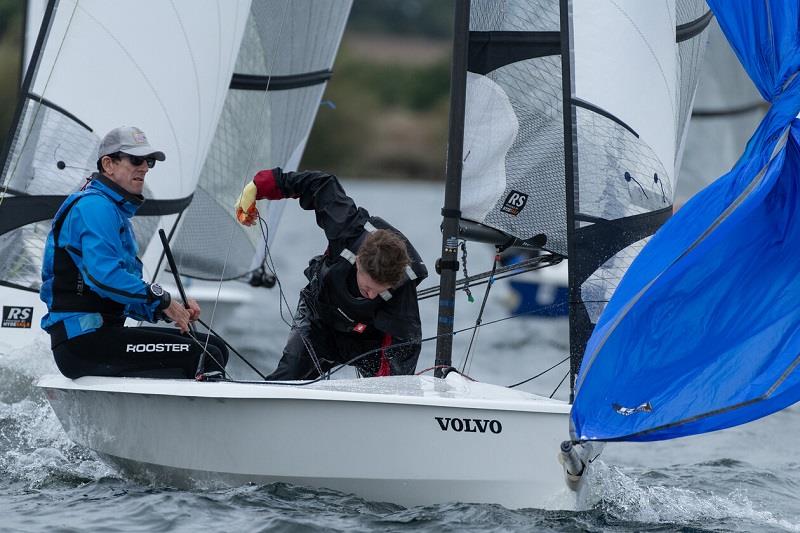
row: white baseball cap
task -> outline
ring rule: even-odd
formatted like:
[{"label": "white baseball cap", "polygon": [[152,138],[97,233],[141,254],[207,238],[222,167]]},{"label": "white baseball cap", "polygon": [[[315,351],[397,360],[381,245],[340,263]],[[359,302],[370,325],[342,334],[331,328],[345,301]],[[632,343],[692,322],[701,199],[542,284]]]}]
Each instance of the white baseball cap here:
[{"label": "white baseball cap", "polygon": [[123,126],[114,129],[107,133],[101,142],[98,152],[98,160],[104,156],[120,152],[135,156],[146,157],[151,157],[159,161],[165,161],[165,155],[163,151],[155,150],[149,143],[146,136],[142,130],[136,127]]}]

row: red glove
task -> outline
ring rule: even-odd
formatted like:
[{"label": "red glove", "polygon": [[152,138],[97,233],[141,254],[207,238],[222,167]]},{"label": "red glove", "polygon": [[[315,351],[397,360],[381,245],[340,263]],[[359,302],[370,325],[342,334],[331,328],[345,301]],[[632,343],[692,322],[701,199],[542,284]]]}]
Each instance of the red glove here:
[{"label": "red glove", "polygon": [[280,174],[280,169],[276,168],[275,169],[271,169],[259,171],[253,178],[253,183],[255,183],[257,190],[257,199],[264,199],[275,200],[281,199],[285,198],[276,181],[275,177],[276,171]]},{"label": "red glove", "polygon": [[264,170],[257,173],[251,182],[247,183],[242,192],[234,207],[236,217],[240,223],[246,226],[253,226],[260,216],[255,204],[256,200],[267,199],[274,200],[281,199],[284,197],[276,182],[275,175],[280,173],[280,168]]}]

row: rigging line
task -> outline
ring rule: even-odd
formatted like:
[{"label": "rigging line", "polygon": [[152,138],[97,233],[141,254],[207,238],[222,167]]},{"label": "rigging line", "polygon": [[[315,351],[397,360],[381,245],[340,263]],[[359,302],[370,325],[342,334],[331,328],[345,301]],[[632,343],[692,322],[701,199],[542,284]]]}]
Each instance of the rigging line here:
[{"label": "rigging line", "polygon": [[[535,375],[520,382],[507,386],[507,388],[514,388],[529,382],[543,375],[559,366],[566,362],[570,360],[570,356],[568,356],[563,359],[554,365],[543,371]],[[563,383],[563,379],[559,386]],[[566,374],[569,375],[569,373]]]},{"label": "rigging line", "polygon": [[[201,347],[202,351],[200,357],[207,356],[222,369],[222,375],[227,378],[228,374],[224,366],[207,350],[208,340],[206,341],[205,345],[199,341],[196,337],[196,331],[192,332],[191,329],[187,334],[195,344]],[[200,375],[199,373],[196,377]]]},{"label": "rigging line", "polygon": [[567,378],[569,376],[570,372],[568,371],[564,376],[557,386],[550,395],[549,398],[553,398],[557,391],[561,386]]},{"label": "rigging line", "polygon": [[465,356],[461,372],[467,372],[467,364],[470,359],[474,343],[476,339],[482,319],[489,293],[494,282],[494,276],[500,257],[499,253],[496,252],[491,273],[486,285],[486,289],[484,295],[472,334]]},{"label": "rigging line", "polygon": [[[3,185],[3,189],[0,193],[0,207],[5,197],[5,191],[7,188],[7,184],[15,173],[31,135],[38,116],[43,105],[40,101],[34,112],[33,118],[30,123],[31,125],[26,134],[19,152],[20,156],[15,159],[13,169],[10,170],[6,179]],[[78,5],[78,0],[76,0],[75,4],[69,18],[60,43],[40,96],[43,100],[46,95],[51,79],[73,21]],[[43,49],[37,61],[40,61],[44,53]],[[29,64],[28,68],[33,68],[33,64]],[[36,67],[36,74],[38,74],[38,64]],[[11,155],[11,150],[9,150],[9,158]],[[31,79],[31,85],[35,81]],[[20,98],[26,96],[20,94]],[[51,30],[52,28],[52,20],[51,22]],[[22,117],[20,114],[20,122]]]},{"label": "rigging line", "polygon": [[[495,281],[527,272],[549,267],[559,264],[564,259],[560,256],[539,256],[525,260],[521,262],[501,267],[497,269],[497,274],[505,274],[505,275],[495,275]],[[473,285],[481,285],[488,281],[480,281],[489,278],[491,270],[467,278],[463,278],[455,283],[457,290],[464,290],[461,286],[468,282],[472,283],[479,280]],[[432,286],[418,291],[418,300],[422,300],[433,297],[438,296],[439,292],[439,286]],[[552,259],[555,257],[557,261]]]},{"label": "rigging line", "polygon": [[291,307],[287,300],[279,277],[275,269],[268,243],[267,245],[269,228],[265,220],[259,214],[259,224],[264,242],[265,256],[265,263],[269,262],[268,266],[275,277],[279,292],[279,311],[282,321],[291,328],[294,327],[294,317],[292,317],[292,322],[287,321],[283,315],[283,305],[286,304],[287,312],[291,312]]},{"label": "rigging line", "polygon": [[450,365],[434,365],[423,370],[419,371],[414,374],[415,376],[419,376],[431,371],[433,371],[439,369],[454,368]]},{"label": "rigging line", "polygon": [[204,326],[207,330],[209,332],[217,337],[236,355],[256,373],[264,380],[268,379],[264,375],[240,353],[218,333],[214,330],[207,324],[201,319],[198,319],[198,322]]},{"label": "rigging line", "polygon": [[[258,119],[255,123],[257,127],[264,122],[264,113],[268,103],[269,91],[269,86],[272,76],[272,70],[275,66],[277,56],[280,47],[276,46],[268,64],[267,83],[262,96],[262,104],[259,110]],[[250,136],[250,140],[251,149],[248,150],[249,156],[244,171],[239,190],[241,191],[247,183],[248,178],[253,179],[247,173],[251,171],[257,151],[258,141],[256,135],[257,131],[253,131]],[[238,221],[235,221],[230,230],[227,246],[225,258],[219,280],[216,301],[218,301],[221,290],[222,283],[230,256],[233,243],[233,238],[234,232],[237,228]],[[279,25],[280,29],[277,37],[276,42],[280,43],[284,42],[281,38],[285,25],[287,12],[289,3],[286,2],[280,19],[283,23]],[[259,214],[259,219],[262,220]]]},{"label": "rigging line", "polygon": [[[296,323],[295,314],[291,312],[291,308],[287,300],[284,292],[272,258],[268,243],[269,229],[267,222],[259,214],[259,224],[264,242],[264,263],[275,277],[279,292],[279,311],[282,321],[291,329],[296,329]],[[313,345],[307,337],[298,329],[298,333],[312,361],[320,376],[324,375],[322,367]],[[292,322],[287,321],[283,314],[283,305],[286,304],[287,312],[291,314]],[[311,305],[306,301],[307,306]]]}]

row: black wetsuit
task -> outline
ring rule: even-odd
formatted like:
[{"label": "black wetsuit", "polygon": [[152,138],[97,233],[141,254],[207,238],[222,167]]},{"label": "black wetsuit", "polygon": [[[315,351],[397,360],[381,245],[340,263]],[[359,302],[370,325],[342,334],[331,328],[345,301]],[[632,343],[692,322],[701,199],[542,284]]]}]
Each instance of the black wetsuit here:
[{"label": "black wetsuit", "polygon": [[[378,217],[371,217],[365,209],[357,207],[352,199],[347,196],[335,176],[319,172],[301,172],[283,173],[273,168],[276,183],[284,197],[297,197],[303,209],[315,211],[317,223],[325,232],[329,245],[325,253],[312,259],[305,273],[310,282],[301,292],[293,327],[277,369],[267,378],[275,380],[303,379],[315,377],[339,363],[350,363],[352,359],[368,352],[373,353],[352,362],[362,376],[414,374],[420,351],[421,327],[416,288],[428,273],[417,252],[400,232]],[[351,258],[372,228],[392,230],[405,240],[412,263],[403,282],[383,295],[371,300],[360,297]]]}]

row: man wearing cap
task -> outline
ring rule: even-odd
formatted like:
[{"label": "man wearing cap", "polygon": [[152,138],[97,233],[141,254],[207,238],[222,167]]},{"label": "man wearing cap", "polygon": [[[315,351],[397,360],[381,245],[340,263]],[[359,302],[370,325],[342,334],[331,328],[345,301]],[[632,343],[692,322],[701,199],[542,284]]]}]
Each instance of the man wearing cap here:
[{"label": "man wearing cap", "polygon": [[235,206],[237,219],[244,225],[254,225],[259,215],[254,203],[259,199],[298,198],[301,208],[315,211],[317,224],[325,231],[329,246],[324,254],[312,258],[304,273],[310,282],[301,292],[292,330],[277,368],[267,379],[286,380],[314,378],[340,363],[352,364],[363,377],[414,374],[421,347],[421,327],[416,288],[428,273],[418,253],[403,234],[381,218],[372,216],[347,196],[336,176],[322,172],[284,172],[279,168],[259,171],[245,187]]},{"label": "man wearing cap", "polygon": [[[144,133],[136,127],[120,127],[109,132],[101,142],[98,153],[97,169],[84,189],[69,196],[55,215],[45,248],[40,295],[50,311],[43,317],[41,325],[50,335],[55,361],[62,374],[73,379],[84,375],[186,378],[195,378],[200,356],[206,349],[205,370],[223,371],[228,355],[224,342],[213,336],[197,335],[195,339],[188,337],[189,323],[198,319],[201,311],[195,300],[189,300],[187,309],[156,284],[149,284],[142,279],[142,267],[130,219],[145,200],[142,195],[145,176],[157,161],[165,161],[165,154],[151,147]],[[181,329],[148,327],[124,328],[125,317],[152,322],[167,318]]]}]

